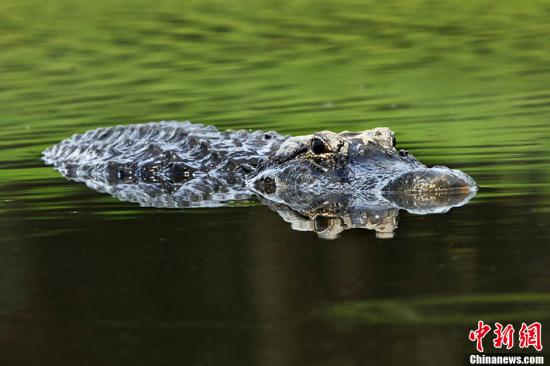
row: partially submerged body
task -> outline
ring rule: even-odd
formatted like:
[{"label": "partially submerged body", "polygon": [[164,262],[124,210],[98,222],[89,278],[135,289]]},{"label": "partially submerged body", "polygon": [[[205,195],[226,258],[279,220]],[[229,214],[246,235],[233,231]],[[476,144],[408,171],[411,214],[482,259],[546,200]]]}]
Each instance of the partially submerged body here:
[{"label": "partially submerged body", "polygon": [[215,127],[185,122],[160,122],[98,129],[75,135],[45,150],[42,157],[47,164],[52,165],[68,179],[83,182],[93,189],[113,195],[120,199],[140,203],[146,206],[167,207],[211,206],[221,204],[225,201],[252,197],[252,193],[246,187],[246,175],[261,161],[275,152],[286,138],[275,133],[237,131],[233,132],[220,132]]},{"label": "partially submerged body", "polygon": [[284,136],[274,132],[249,131],[221,132],[214,127],[184,122],[160,122],[98,129],[74,136],[43,151],[44,162],[53,166],[67,178],[86,183],[89,187],[126,201],[137,202],[144,206],[169,207],[217,206],[233,200],[250,199],[258,195],[264,203],[277,208],[285,207],[303,216],[312,218],[351,215],[355,212],[405,209],[415,213],[443,212],[466,202],[474,195],[477,188],[475,182],[463,172],[439,166],[428,168],[404,150],[397,150],[393,132],[386,128],[377,128],[359,133],[323,131],[312,135],[294,137]]}]

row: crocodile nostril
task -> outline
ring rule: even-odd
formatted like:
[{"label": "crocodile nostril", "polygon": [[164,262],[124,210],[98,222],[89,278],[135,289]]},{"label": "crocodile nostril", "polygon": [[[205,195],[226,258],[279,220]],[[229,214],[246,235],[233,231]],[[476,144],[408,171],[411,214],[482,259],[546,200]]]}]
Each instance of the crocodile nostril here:
[{"label": "crocodile nostril", "polygon": [[272,194],[276,192],[276,184],[274,179],[270,177],[265,177],[260,179],[255,182],[255,188],[259,191],[266,194]]}]

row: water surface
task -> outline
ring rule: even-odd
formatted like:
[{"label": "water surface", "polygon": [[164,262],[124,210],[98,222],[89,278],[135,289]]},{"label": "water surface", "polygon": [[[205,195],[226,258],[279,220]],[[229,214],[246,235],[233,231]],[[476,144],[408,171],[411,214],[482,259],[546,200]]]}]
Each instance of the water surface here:
[{"label": "water surface", "polygon": [[[220,1],[94,1],[0,1],[0,360],[2,364],[225,365],[389,365],[461,365],[465,354],[474,350],[466,335],[476,320],[515,322],[550,319],[549,247],[550,197],[550,7],[544,2],[392,1],[381,3],[348,0],[336,2]],[[429,165],[442,164],[465,171],[480,184],[480,192],[469,204],[442,215],[416,216],[401,212],[395,238],[381,241],[369,230],[347,230],[334,240],[323,240],[312,232],[295,231],[269,208],[252,202],[223,208],[180,210],[142,208],[93,191],[80,184],[67,181],[40,161],[41,150],[72,134],[103,126],[173,119],[215,124],[218,128],[275,130],[289,135],[323,130],[362,130],[384,125],[396,131],[398,144]]]}]

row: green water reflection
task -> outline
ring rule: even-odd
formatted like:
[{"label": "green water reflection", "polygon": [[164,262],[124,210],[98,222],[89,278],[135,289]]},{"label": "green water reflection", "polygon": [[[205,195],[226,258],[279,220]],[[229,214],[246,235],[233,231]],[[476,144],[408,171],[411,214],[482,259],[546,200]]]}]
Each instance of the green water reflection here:
[{"label": "green water reflection", "polygon": [[[549,319],[550,204],[550,6],[544,1],[318,1],[122,1],[0,1],[0,294],[0,363],[5,364],[235,364],[357,365],[370,364],[462,365],[464,353],[474,350],[466,338],[469,322],[475,319],[514,321]],[[334,242],[321,241],[315,234],[295,232],[269,209],[247,201],[243,207],[189,210],[146,209],[91,191],[83,185],[66,181],[39,160],[42,149],[74,133],[102,126],[171,119],[210,123],[222,128],[251,128],[298,134],[324,129],[356,131],[385,125],[396,131],[398,144],[428,164],[443,164],[466,171],[482,186],[472,203],[442,216],[401,215],[396,238],[381,242],[365,231],[349,230]]]}]

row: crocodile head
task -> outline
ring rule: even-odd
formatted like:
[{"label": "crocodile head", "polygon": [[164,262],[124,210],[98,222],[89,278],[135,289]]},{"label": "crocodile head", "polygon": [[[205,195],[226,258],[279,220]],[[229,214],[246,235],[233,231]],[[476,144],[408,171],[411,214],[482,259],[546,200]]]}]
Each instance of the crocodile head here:
[{"label": "crocodile head", "polygon": [[300,202],[311,203],[313,197],[334,194],[352,194],[370,197],[370,201],[381,203],[391,202],[396,206],[411,210],[432,211],[448,202],[457,202],[456,195],[470,197],[478,189],[473,179],[463,172],[440,166],[428,168],[406,151],[396,149],[396,140],[393,132],[387,128],[376,128],[359,133],[348,132],[336,133],[324,131],[309,135],[289,138],[283,143],[275,154],[264,161],[247,179],[247,184],[250,189],[266,199],[291,206],[300,205]]}]

